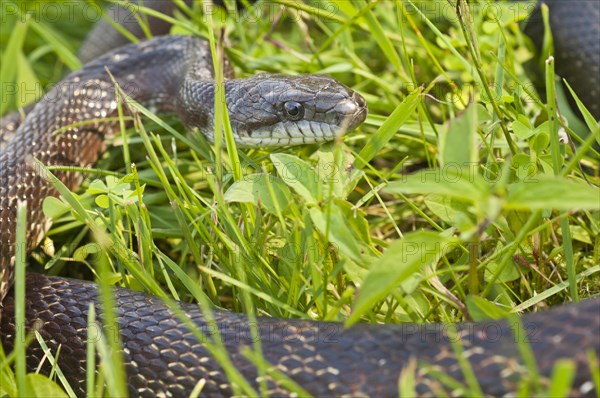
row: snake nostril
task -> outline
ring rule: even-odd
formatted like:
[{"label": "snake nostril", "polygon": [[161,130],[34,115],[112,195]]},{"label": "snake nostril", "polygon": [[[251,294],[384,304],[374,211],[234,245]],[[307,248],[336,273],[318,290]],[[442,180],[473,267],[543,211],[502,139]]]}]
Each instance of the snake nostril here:
[{"label": "snake nostril", "polygon": [[355,92],[354,91],[353,98],[354,100],[357,104],[359,108],[363,108],[366,107],[366,102],[364,98],[359,94]]}]

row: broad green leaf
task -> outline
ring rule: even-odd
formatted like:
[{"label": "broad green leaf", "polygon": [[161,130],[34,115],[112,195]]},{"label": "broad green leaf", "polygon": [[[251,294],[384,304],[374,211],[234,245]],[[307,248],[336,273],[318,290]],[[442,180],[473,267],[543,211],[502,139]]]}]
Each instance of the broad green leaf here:
[{"label": "broad green leaf", "polygon": [[309,210],[310,217],[319,233],[326,237],[326,239],[337,247],[340,252],[349,257],[354,261],[358,263],[365,263],[363,256],[365,251],[364,247],[354,234],[354,231],[360,231],[361,226],[352,227],[352,219],[348,219],[345,213],[339,205],[339,201],[332,201],[329,205],[329,209],[323,210],[315,206]]},{"label": "broad green leaf", "polygon": [[478,151],[476,142],[478,118],[477,115],[477,104],[471,102],[461,115],[456,118],[451,120],[449,128],[440,132],[440,139],[439,146],[440,150],[439,155],[440,164],[443,167],[450,165],[454,165],[462,167],[476,164]]},{"label": "broad green leaf", "polygon": [[102,195],[98,195],[95,199],[95,203],[100,207],[104,209],[108,209],[110,206],[110,204],[109,195],[103,194]]},{"label": "broad green leaf", "polygon": [[44,215],[50,218],[54,218],[55,219],[70,211],[71,207],[67,204],[59,199],[55,197],[50,196],[45,198],[42,205],[43,209]]},{"label": "broad green leaf", "polygon": [[588,229],[578,225],[572,224],[570,228],[573,240],[575,240],[591,245],[593,244],[592,239],[598,234],[588,230]]},{"label": "broad green leaf", "polygon": [[475,170],[461,169],[453,166],[449,166],[443,169],[433,170],[423,170],[411,175],[405,176],[402,180],[398,180],[390,183],[383,191],[390,193],[417,194],[438,194],[468,202],[482,202],[489,194],[489,189],[483,178],[477,174]]},{"label": "broad green leaf", "polygon": [[332,195],[338,198],[345,199],[354,189],[359,181],[364,175],[363,171],[354,169],[351,167],[354,160],[353,156],[349,152],[343,151],[338,147],[333,145],[326,145],[318,150],[313,156],[318,160],[316,167],[317,172],[324,184],[325,193],[324,197],[329,197],[329,189],[332,189]]},{"label": "broad green leaf", "polygon": [[512,127],[513,131],[518,138],[522,140],[525,140],[535,135],[540,133],[544,133],[548,134],[549,130],[549,126],[547,121],[544,122],[537,127],[533,128],[529,125],[524,123],[520,120],[516,120],[518,121],[513,122]]},{"label": "broad green leaf", "polygon": [[489,302],[489,301],[477,296],[468,296],[466,302],[469,313],[472,317],[474,321],[481,321],[504,318],[511,314],[507,311],[502,309],[493,303]]},{"label": "broad green leaf", "polygon": [[99,245],[94,243],[91,243],[77,248],[72,256],[75,261],[84,261],[90,256],[96,256],[101,254],[101,249]]},{"label": "broad green leaf", "polygon": [[515,171],[518,180],[525,181],[533,178],[537,173],[537,164],[533,163],[530,156],[524,153],[517,153],[512,159],[511,165]]},{"label": "broad green leaf", "polygon": [[87,190],[87,192],[93,195],[104,194],[108,192],[109,190],[107,186],[104,182],[103,180],[97,179],[93,181],[92,181],[89,186]]},{"label": "broad green leaf", "polygon": [[396,108],[383,124],[368,141],[359,154],[355,163],[356,168],[361,169],[376,156],[379,151],[388,143],[397,132],[400,127],[412,116],[421,99],[422,88],[418,88],[405,98]]},{"label": "broad green leaf", "polygon": [[516,209],[538,210],[551,209],[566,211],[579,209],[600,210],[600,189],[585,184],[580,182],[576,182],[565,178],[540,175],[507,186],[508,194],[506,200],[505,207]]},{"label": "broad green leaf", "polygon": [[299,158],[288,154],[279,153],[270,155],[271,159],[282,181],[291,188],[305,200],[308,204],[316,204],[322,200],[322,182],[318,175],[310,164]]},{"label": "broad green leaf", "polygon": [[369,226],[363,212],[359,209],[355,207],[350,203],[342,200],[334,200],[335,204],[339,207],[346,224],[350,229],[356,239],[368,245],[371,245],[371,239]]},{"label": "broad green leaf", "polygon": [[36,397],[54,397],[58,398],[63,397],[69,397],[60,386],[45,376],[38,374],[30,373],[26,375],[27,381],[34,392]]},{"label": "broad green leaf", "polygon": [[457,227],[459,230],[464,231],[469,229],[474,226],[474,220],[469,217],[470,212],[468,206],[463,202],[456,200],[444,195],[431,194],[426,197],[424,201],[428,208],[438,217],[448,224]]},{"label": "broad green leaf", "polygon": [[[245,203],[262,204],[267,211],[272,214],[277,214],[276,207],[276,203],[280,210],[284,210],[288,206],[291,195],[288,187],[278,178],[274,176],[267,176],[264,174],[251,174],[243,177],[242,180],[234,182],[224,195],[224,200],[230,203],[235,202]],[[272,187],[273,195],[271,193],[268,183]],[[270,179],[267,183],[266,178]]]},{"label": "broad green leaf", "polygon": [[[505,265],[497,279],[498,282],[509,282],[515,280],[519,278],[519,274],[517,270],[513,264],[509,263]],[[487,266],[484,272],[484,278],[486,281],[491,280],[493,276],[497,271],[498,263],[494,262],[490,262]]]},{"label": "broad green leaf", "polygon": [[457,247],[455,241],[439,234],[428,231],[420,231],[408,234],[402,239],[389,246],[383,255],[372,263],[372,267],[360,289],[360,294],[357,299],[353,311],[345,324],[348,326],[358,321],[360,317],[371,309],[375,304],[386,296],[394,289],[428,264]]},{"label": "broad green leaf", "polygon": [[112,176],[106,176],[106,183],[101,180],[95,180],[91,182],[87,192],[91,194],[98,194],[109,193],[117,195],[122,195],[129,190],[130,185],[126,183],[121,182],[121,180],[116,178]]},{"label": "broad green leaf", "polygon": [[543,150],[547,148],[550,141],[550,136],[547,128],[537,132],[535,136],[530,140],[530,144],[531,150],[534,154],[541,155]]},{"label": "broad green leaf", "polygon": [[364,266],[353,261],[347,258],[342,260],[345,262],[343,264],[344,270],[349,278],[353,283],[358,285],[362,284],[367,275],[368,275],[369,269]]}]

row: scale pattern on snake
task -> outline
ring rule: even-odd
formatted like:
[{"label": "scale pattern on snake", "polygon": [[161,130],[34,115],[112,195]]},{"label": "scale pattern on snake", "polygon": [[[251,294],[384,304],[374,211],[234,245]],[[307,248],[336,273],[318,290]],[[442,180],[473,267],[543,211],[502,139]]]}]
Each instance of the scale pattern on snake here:
[{"label": "scale pattern on snake", "polygon": [[[104,67],[110,71],[124,91],[134,99],[163,111],[175,111],[189,127],[211,132],[213,90],[211,59],[205,41],[188,37],[164,37],[115,50],[69,76],[38,105],[0,153],[0,242],[1,297],[7,293],[12,275],[15,207],[18,199],[28,199],[30,225],[28,241],[34,247],[48,227],[40,209],[43,198],[57,193],[35,170],[33,157],[48,165],[86,166],[94,163],[104,146],[104,140],[116,130],[118,124],[92,121],[115,114],[114,86]],[[416,373],[418,393],[432,396],[445,389],[434,374],[436,370],[464,383],[464,379],[448,337],[448,326],[439,324],[371,326],[362,324],[348,329],[334,323],[258,318],[264,358],[315,396],[397,396],[398,376],[413,358],[432,367],[420,366]],[[247,79],[232,80],[227,83],[228,106],[238,141],[245,146],[284,145],[328,139],[363,122],[367,106],[359,95],[329,78],[260,75]],[[228,378],[206,349],[157,298],[124,289],[115,289],[122,334],[129,389],[131,396],[186,396],[202,378],[208,381],[202,393],[208,396],[228,396],[232,393]],[[87,305],[97,301],[95,284],[33,274],[27,276],[27,317],[30,327],[35,320],[43,320],[42,334],[53,351],[61,344],[59,364],[78,394],[84,395]],[[546,314],[530,314],[522,320],[542,375],[548,377],[557,358],[575,359],[578,369],[572,395],[594,395],[585,349],[600,352],[598,339],[600,300],[590,300],[577,305],[558,308]],[[476,375],[485,394],[499,396],[514,390],[526,372],[507,321],[457,325],[467,358],[476,365]],[[241,349],[252,345],[250,326],[245,316],[216,310],[216,324],[207,324],[197,306],[182,304],[182,308],[209,338],[217,329],[236,368],[258,389],[257,369],[241,354]],[[3,303],[0,332],[5,349],[11,350],[14,333],[12,296],[8,295]],[[35,344],[28,350],[28,361],[33,369],[44,355]],[[284,386],[265,375],[270,394],[287,395]],[[75,173],[61,173],[57,176],[71,188],[77,186],[81,177]],[[89,119],[91,123],[51,133],[61,127]],[[15,130],[18,121],[4,122],[7,130]],[[180,91],[180,76],[187,76]],[[575,353],[568,349],[576,345],[581,350]],[[245,94],[251,101],[237,102]],[[257,114],[261,114],[259,123],[252,123]],[[168,67],[159,61],[169,59]]]},{"label": "scale pattern on snake", "polygon": [[[464,378],[450,342],[449,324],[356,325],[345,330],[342,324],[285,319],[257,318],[264,359],[287,375],[315,397],[345,396],[350,397],[398,397],[398,377],[412,357],[420,362],[416,375],[417,392],[424,396],[437,396],[448,387],[441,384],[435,370],[464,383]],[[497,321],[457,324],[464,355],[475,365],[475,373],[484,393],[489,396],[501,396],[515,390],[527,372],[515,343],[515,337],[529,342],[536,358],[540,374],[548,378],[557,359],[566,358],[576,361],[578,369],[571,396],[593,396],[594,392],[585,349],[599,351],[598,340],[600,300],[588,300],[579,304],[557,308],[545,313],[529,314],[521,319],[526,336],[516,337],[509,322]],[[132,396],[187,396],[201,379],[207,379],[201,395],[213,397],[229,397],[232,393],[227,377],[202,343],[182,325],[164,303],[153,297],[125,289],[115,289],[116,303],[120,316],[129,391]],[[27,278],[27,319],[31,321],[38,319],[44,322],[43,336],[52,350],[62,343],[60,366],[79,395],[84,395],[88,302],[98,304],[95,284],[87,282],[30,274]],[[207,337],[220,336],[235,367],[258,390],[257,370],[241,353],[243,348],[252,348],[255,335],[245,315],[215,310],[215,323],[207,323],[197,305],[181,304],[182,308]],[[11,296],[5,302],[4,314],[0,330],[10,350],[14,326],[8,319],[14,310]],[[273,396],[289,396],[283,385],[270,381],[268,392]],[[37,367],[44,354],[38,347],[30,350],[30,366]],[[455,390],[452,395],[462,396],[461,390]]]}]

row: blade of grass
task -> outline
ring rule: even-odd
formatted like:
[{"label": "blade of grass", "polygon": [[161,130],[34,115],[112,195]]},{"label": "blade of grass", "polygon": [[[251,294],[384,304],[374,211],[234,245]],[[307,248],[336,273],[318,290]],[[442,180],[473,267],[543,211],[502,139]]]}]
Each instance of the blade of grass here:
[{"label": "blade of grass", "polygon": [[293,9],[305,12],[317,18],[322,18],[341,23],[345,23],[346,19],[337,15],[336,13],[331,12],[331,10],[327,11],[320,8],[314,7],[310,5],[303,2],[299,2],[294,0],[271,0],[274,2]]},{"label": "blade of grass", "polygon": [[[570,281],[568,280],[557,284],[554,286],[542,292],[537,294],[533,297],[529,299],[524,301],[520,304],[516,306],[511,310],[514,312],[519,312],[531,307],[546,300],[550,297],[570,287]],[[582,280],[600,272],[600,265],[596,265],[580,273],[576,277],[576,282],[580,282]]]},{"label": "blade of grass", "polygon": [[60,381],[62,386],[68,395],[70,397],[74,398],[77,396],[68,382],[62,370],[58,367],[57,358],[53,356],[50,350],[41,335],[36,331],[35,335],[37,342],[40,346],[45,355],[48,359],[51,365],[53,370]]},{"label": "blade of grass", "polygon": [[93,325],[95,331],[97,326],[96,319],[95,306],[90,302],[88,313],[87,322],[87,328],[88,332],[86,348],[87,351],[86,356],[86,397],[91,398],[94,396],[95,385],[96,353],[96,347],[95,340],[89,335],[89,331],[93,330],[92,325]]},{"label": "blade of grass", "polygon": [[27,394],[28,390],[26,382],[26,373],[25,338],[25,273],[26,264],[25,263],[27,255],[26,248],[28,247],[26,239],[26,232],[28,228],[27,221],[27,202],[19,201],[17,205],[15,252],[14,276],[15,316],[16,333],[14,342],[16,355],[15,366],[15,370],[18,390],[20,394]]},{"label": "blade of grass", "polygon": [[[551,55],[546,61],[546,79],[547,111],[549,123],[549,128],[554,175],[560,175],[563,163],[558,134],[558,127],[555,97],[555,84],[554,59]],[[576,282],[576,275],[569,219],[566,217],[560,220],[561,229],[567,270],[569,283],[569,289],[571,298],[574,302],[578,302],[578,294]],[[547,21],[547,7],[544,15],[544,8],[543,11],[544,17]]]},{"label": "blade of grass", "polygon": [[398,130],[400,126],[404,124],[413,114],[417,106],[421,99],[422,88],[418,88],[411,93],[405,100],[400,103],[389,117],[371,138],[358,155],[354,166],[358,169],[364,168],[376,155],[391,139]]},{"label": "blade of grass", "polygon": [[482,397],[484,396],[472,366],[469,361],[465,356],[463,347],[461,343],[461,340],[458,335],[458,330],[454,324],[449,324],[447,329],[448,335],[448,339],[451,345],[461,370],[465,379],[466,383],[469,388],[469,395],[475,397]]},{"label": "blade of grass", "polygon": [[[8,60],[21,60],[20,56],[27,33],[28,23],[29,19],[27,18],[24,23],[17,22],[10,36],[6,47],[2,53],[2,58]],[[4,85],[12,84],[14,89],[17,89],[15,82],[17,74],[18,62],[2,62],[2,66],[0,69],[0,83]],[[11,102],[2,100],[4,101],[0,101],[0,115],[4,114]],[[8,86],[3,87],[3,91],[8,90]]]},{"label": "blade of grass", "polygon": [[37,32],[52,48],[54,52],[67,66],[71,70],[76,70],[81,67],[81,63],[77,57],[69,47],[69,44],[47,24],[38,23],[35,19],[31,19],[30,22],[31,28]]},{"label": "blade of grass", "polygon": [[511,329],[521,356],[528,371],[528,381],[530,380],[534,387],[534,391],[539,391],[541,387],[541,378],[535,357],[529,341],[527,332],[524,328],[520,318],[515,314],[513,314],[506,319]]},{"label": "blade of grass", "polygon": [[576,366],[574,362],[569,360],[559,360],[553,365],[552,374],[550,380],[551,384],[548,388],[548,397],[568,397],[571,389],[576,372]]}]

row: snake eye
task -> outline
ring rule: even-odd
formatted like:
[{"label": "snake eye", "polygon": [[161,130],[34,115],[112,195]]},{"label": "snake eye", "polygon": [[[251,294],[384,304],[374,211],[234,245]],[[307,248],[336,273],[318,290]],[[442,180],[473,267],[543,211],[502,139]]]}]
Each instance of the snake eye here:
[{"label": "snake eye", "polygon": [[301,119],[304,115],[304,108],[300,103],[293,101],[289,101],[284,103],[284,107],[285,111],[289,118],[293,120],[297,120]]}]

